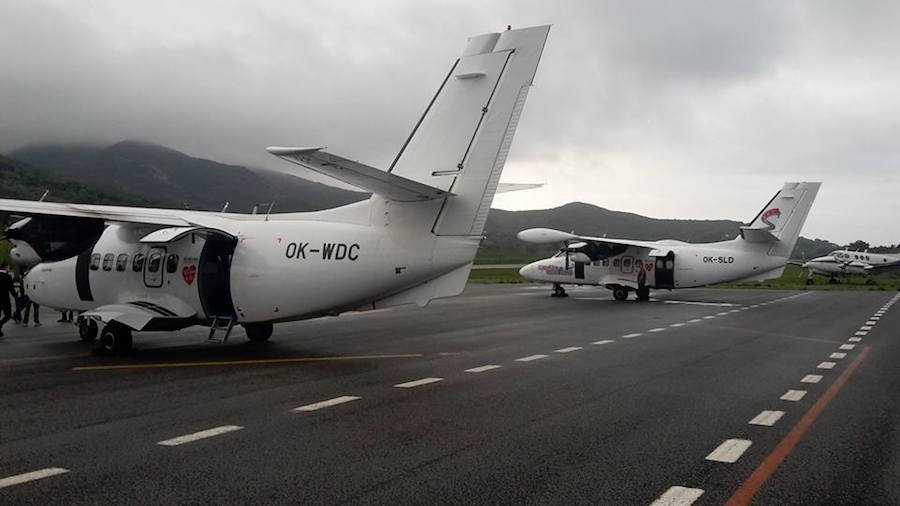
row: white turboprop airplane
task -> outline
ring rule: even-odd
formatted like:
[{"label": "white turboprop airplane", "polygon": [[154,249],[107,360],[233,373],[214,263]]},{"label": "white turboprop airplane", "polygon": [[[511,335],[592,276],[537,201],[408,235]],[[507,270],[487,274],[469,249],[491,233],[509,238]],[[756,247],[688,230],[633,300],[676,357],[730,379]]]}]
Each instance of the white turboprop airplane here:
[{"label": "white turboprop airplane", "polygon": [[900,270],[900,255],[890,254],[882,254],[845,250],[836,250],[825,256],[815,258],[799,265],[808,270],[807,284],[813,284],[813,275],[817,274],[829,277],[829,283],[837,283],[839,277],[844,277],[848,275],[859,275],[866,276],[868,283],[875,283],[871,276],[878,273]]},{"label": "white turboprop airplane", "polygon": [[525,265],[519,273],[528,280],[553,284],[553,296],[565,296],[564,284],[604,286],[612,290],[615,299],[624,301],[633,290],[639,300],[649,300],[650,289],[669,289],[693,287],[725,282],[773,279],[781,276],[821,184],[804,183],[786,183],[749,224],[740,228],[740,236],[732,240],[712,243],[692,244],[673,240],[651,241],[626,240],[581,236],[572,233],[540,228],[524,230],[518,234],[519,239],[531,243],[564,243],[564,247],[553,257]]},{"label": "white turboprop airplane", "polygon": [[175,330],[198,324],[210,326],[210,340],[224,341],[235,324],[242,324],[250,341],[268,341],[275,323],[409,303],[424,305],[433,299],[458,295],[465,286],[510,146],[550,28],[541,26],[471,37],[387,172],[325,152],[322,148],[267,148],[271,153],[283,159],[374,193],[369,200],[318,212],[256,215],[40,202],[0,199],[0,210],[32,219],[8,233],[11,239],[29,244],[42,261],[26,277],[27,291],[33,300],[49,307],[81,310],[80,335],[89,342],[99,334],[101,350],[120,353],[131,348],[133,331]]}]

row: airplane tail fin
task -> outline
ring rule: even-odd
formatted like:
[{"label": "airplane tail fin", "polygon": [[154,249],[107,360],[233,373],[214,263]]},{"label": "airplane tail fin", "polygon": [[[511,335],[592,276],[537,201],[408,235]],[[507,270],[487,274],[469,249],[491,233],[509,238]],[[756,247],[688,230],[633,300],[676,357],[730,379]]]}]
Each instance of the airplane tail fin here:
[{"label": "airplane tail fin", "polygon": [[482,235],[487,217],[511,143],[549,31],[548,25],[480,35],[470,38],[462,55],[458,58],[390,167],[389,173],[447,192],[431,229],[437,235]]},{"label": "airplane tail fin", "polygon": [[748,225],[741,227],[741,234],[744,240],[750,242],[771,242],[772,246],[768,252],[769,256],[780,256],[787,257],[791,254],[820,187],[821,183],[799,182],[801,183],[785,183],[780,191],[771,199]]}]

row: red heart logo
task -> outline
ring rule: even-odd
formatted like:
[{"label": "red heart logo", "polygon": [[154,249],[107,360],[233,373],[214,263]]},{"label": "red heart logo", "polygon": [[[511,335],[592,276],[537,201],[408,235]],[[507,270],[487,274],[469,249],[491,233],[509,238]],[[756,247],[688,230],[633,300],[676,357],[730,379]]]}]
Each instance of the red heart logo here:
[{"label": "red heart logo", "polygon": [[647,262],[646,265],[646,269],[648,272],[652,270],[654,266],[654,263],[650,262]]},{"label": "red heart logo", "polygon": [[193,284],[196,274],[196,266],[192,265],[183,267],[182,273],[184,281],[189,285]]}]

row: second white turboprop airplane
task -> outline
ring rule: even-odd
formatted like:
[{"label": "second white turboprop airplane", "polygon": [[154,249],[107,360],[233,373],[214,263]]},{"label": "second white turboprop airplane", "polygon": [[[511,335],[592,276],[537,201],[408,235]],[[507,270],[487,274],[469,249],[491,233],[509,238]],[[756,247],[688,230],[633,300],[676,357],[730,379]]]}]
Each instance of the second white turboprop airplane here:
[{"label": "second white turboprop airplane", "polygon": [[669,289],[694,287],[726,282],[773,279],[781,276],[821,184],[802,182],[785,184],[748,225],[740,227],[740,235],[732,240],[712,243],[692,244],[674,240],[650,241],[626,240],[583,236],[551,229],[528,229],[517,234],[520,240],[533,243],[564,243],[564,247],[553,257],[532,263],[522,268],[519,273],[528,280],[553,284],[553,296],[565,296],[564,284],[604,286],[612,290],[615,299],[624,301],[633,290],[639,300],[649,300],[650,289]]},{"label": "second white turboprop airplane", "polygon": [[173,330],[199,324],[211,326],[210,339],[225,340],[235,324],[242,324],[250,341],[266,341],[273,333],[273,324],[354,310],[412,303],[423,305],[436,298],[458,295],[465,286],[510,146],[550,28],[541,26],[471,37],[387,172],[313,148],[269,148],[270,152],[286,160],[373,192],[369,200],[320,212],[259,215],[53,203],[0,199],[0,210],[32,218],[7,231],[11,240],[27,243],[42,260],[26,277],[27,292],[34,301],[49,307],[81,310],[80,331],[83,340],[95,340],[99,330],[101,350],[123,352],[132,346],[132,331]]},{"label": "second white turboprop airplane", "polygon": [[892,254],[884,254],[845,250],[836,250],[827,255],[804,262],[800,265],[808,270],[807,284],[813,284],[813,275],[817,274],[829,277],[829,283],[837,283],[839,279],[851,275],[857,275],[866,276],[866,283],[875,283],[871,276],[878,273],[900,270],[900,255]]}]

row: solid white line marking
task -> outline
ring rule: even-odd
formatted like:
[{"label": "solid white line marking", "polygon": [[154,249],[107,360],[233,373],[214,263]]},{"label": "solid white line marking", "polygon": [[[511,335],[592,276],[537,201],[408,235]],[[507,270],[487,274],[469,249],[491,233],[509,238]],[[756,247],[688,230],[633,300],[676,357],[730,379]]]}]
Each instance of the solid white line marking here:
[{"label": "solid white line marking", "polygon": [[855,335],[860,336],[864,336],[868,334],[868,332],[866,331],[859,331],[855,332]]},{"label": "solid white line marking", "polygon": [[806,383],[819,383],[823,377],[822,375],[808,374],[801,380],[801,382]]},{"label": "solid white line marking", "polygon": [[783,411],[778,411],[764,410],[755,417],[747,423],[754,425],[768,426],[772,426],[786,413]]},{"label": "solid white line marking", "polygon": [[681,327],[685,325],[685,323],[674,323],[669,326],[674,328]]},{"label": "solid white line marking", "polygon": [[168,446],[175,446],[200,440],[243,429],[243,427],[234,425],[226,425],[174,438],[158,442],[157,445]]},{"label": "solid white line marking", "polygon": [[487,371],[500,368],[502,366],[498,365],[491,364],[473,368],[467,369],[466,368],[465,372],[474,373],[478,373]]},{"label": "solid white line marking", "polygon": [[735,463],[741,456],[752,444],[750,440],[736,439],[728,439],[720,445],[712,452],[706,456],[706,460],[728,463]]},{"label": "solid white line marking", "polygon": [[696,319],[692,319],[687,322],[689,323],[697,323],[702,321],[702,319],[698,319],[700,318]]},{"label": "solid white line marking", "polygon": [[817,367],[817,368],[822,369],[833,369],[837,363],[828,361],[825,361],[820,363]]},{"label": "solid white line marking", "polygon": [[632,334],[627,334],[622,336],[622,338],[633,338],[638,337],[642,335],[642,333],[630,333]]},{"label": "solid white line marking", "polygon": [[28,482],[67,473],[70,471],[66,469],[53,467],[55,468],[47,468],[0,479],[0,489]]},{"label": "solid white line marking", "polygon": [[612,343],[614,342],[614,340],[608,339],[604,340],[602,340],[593,342],[593,344],[598,345],[600,345]]},{"label": "solid white line marking", "polygon": [[430,377],[421,379],[398,384],[394,385],[394,387],[399,388],[412,388],[420,386],[438,382],[443,380],[443,378]]},{"label": "solid white line marking", "polygon": [[849,344],[844,344],[839,347],[839,349],[844,350],[853,350],[855,347],[855,345]]},{"label": "solid white line marking", "polygon": [[335,398],[295,408],[291,411],[298,412],[309,412],[318,410],[323,408],[337,405],[361,399],[360,397],[354,396],[341,396]]},{"label": "solid white line marking", "polygon": [[848,339],[848,341],[853,342],[860,342],[861,340],[861,338],[857,337],[852,337]]},{"label": "solid white line marking", "polygon": [[689,488],[678,486],[673,486],[652,503],[651,506],[688,506],[695,502],[704,492],[704,490],[695,488]]},{"label": "solid white line marking", "polygon": [[795,402],[800,400],[806,395],[807,391],[803,390],[789,390],[779,398],[782,400],[791,401]]},{"label": "solid white line marking", "polygon": [[516,359],[516,361],[523,362],[528,362],[545,358],[549,357],[547,356],[549,355],[538,354],[537,355],[533,355]]},{"label": "solid white line marking", "polygon": [[653,333],[664,331],[666,329],[664,328],[654,328],[647,331]]},{"label": "solid white line marking", "polygon": [[836,359],[841,359],[845,358],[847,354],[842,352],[835,352],[830,354],[829,358]]},{"label": "solid white line marking", "polygon": [[555,350],[556,353],[569,353],[575,351],[577,351],[583,349],[582,347],[572,346],[574,347],[569,347]]}]

